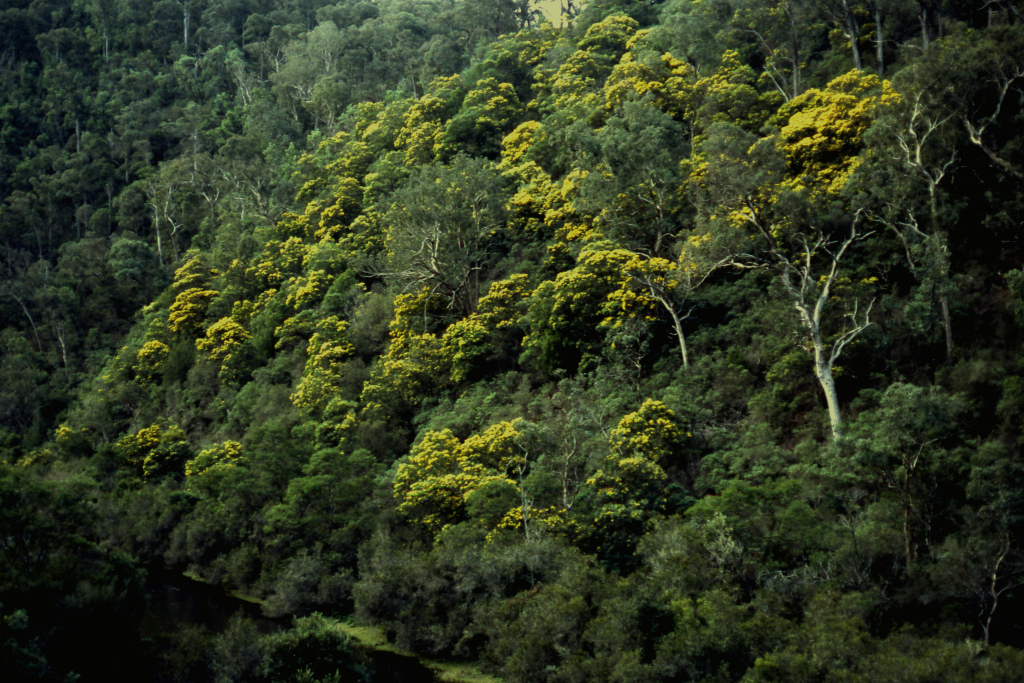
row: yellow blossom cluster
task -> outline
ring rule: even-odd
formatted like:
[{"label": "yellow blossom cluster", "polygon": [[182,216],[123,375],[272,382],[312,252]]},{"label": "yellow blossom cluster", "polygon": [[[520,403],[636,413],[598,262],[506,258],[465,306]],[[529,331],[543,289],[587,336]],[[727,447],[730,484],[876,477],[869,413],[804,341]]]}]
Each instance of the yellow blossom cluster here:
[{"label": "yellow blossom cluster", "polygon": [[135,371],[138,378],[144,382],[150,382],[154,380],[170,353],[169,347],[161,341],[155,340],[150,340],[143,345],[136,356]]},{"label": "yellow blossom cluster", "polygon": [[113,448],[114,452],[127,468],[144,477],[150,478],[173,471],[179,471],[191,452],[184,432],[176,425],[165,425],[158,423],[122,437],[115,442]]},{"label": "yellow blossom cluster", "polygon": [[179,293],[170,307],[168,327],[172,333],[188,338],[198,332],[201,327],[210,303],[220,293],[215,290],[211,290],[196,288],[189,288]]},{"label": "yellow blossom cluster", "polygon": [[212,324],[207,328],[205,337],[195,341],[197,349],[206,353],[213,360],[219,363],[225,363],[231,356],[244,342],[252,337],[240,324],[230,317],[225,317]]},{"label": "yellow blossom cluster", "polygon": [[517,487],[508,472],[524,457],[516,444],[521,435],[519,421],[497,423],[479,435],[472,436],[461,442],[447,429],[439,431],[428,431],[397,470],[394,482],[394,494],[401,512],[436,533],[464,516],[466,500],[476,490],[489,483],[500,482]]},{"label": "yellow blossom cluster", "polygon": [[302,376],[291,399],[294,405],[309,414],[320,415],[337,392],[342,372],[342,365],[354,352],[354,348],[347,338],[348,323],[335,316],[330,316],[319,321],[307,348],[308,359]]},{"label": "yellow blossom cluster", "polygon": [[193,459],[187,462],[185,466],[185,477],[194,478],[209,473],[222,472],[238,464],[242,458],[242,447],[240,443],[235,441],[227,441],[220,444],[204,449]]}]

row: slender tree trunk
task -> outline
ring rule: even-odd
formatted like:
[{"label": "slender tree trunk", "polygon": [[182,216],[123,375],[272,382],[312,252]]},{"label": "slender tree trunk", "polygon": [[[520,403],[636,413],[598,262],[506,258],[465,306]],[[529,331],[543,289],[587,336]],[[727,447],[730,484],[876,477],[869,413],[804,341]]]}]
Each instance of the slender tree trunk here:
[{"label": "slender tree trunk", "polygon": [[[952,364],[954,357],[954,344],[948,294],[943,287],[939,294],[940,309],[943,320],[945,345],[946,347],[946,362]],[[944,273],[944,281],[948,279],[948,273]]]},{"label": "slender tree trunk", "polygon": [[685,338],[680,318],[672,306],[668,305],[666,302],[662,302],[672,318],[676,334],[679,342],[682,362],[683,362],[684,369],[688,369],[688,356]]},{"label": "slender tree trunk", "polygon": [[161,234],[159,226],[159,213],[157,199],[154,195],[153,202],[154,211],[153,216],[153,223],[156,234],[159,262],[162,267],[164,264],[162,249],[162,245]]},{"label": "slender tree trunk", "polygon": [[186,55],[188,51],[190,19],[190,9],[187,4],[187,0],[183,4],[183,36]]},{"label": "slender tree trunk", "polygon": [[814,329],[811,334],[814,351],[814,366],[815,374],[824,393],[828,407],[831,430],[834,438],[838,438],[840,434],[842,421],[839,406],[838,394],[835,387],[833,371],[819,334],[818,330]]},{"label": "slender tree trunk", "polygon": [[875,36],[877,68],[880,77],[884,77],[884,72],[885,68],[884,61],[884,46],[881,4],[881,0],[876,0],[873,7],[874,15],[876,38]]},{"label": "slender tree trunk", "polygon": [[[828,298],[830,285],[835,276],[836,260],[831,274],[828,276],[824,290],[820,293],[814,306],[810,306],[803,294],[803,290],[793,286],[788,272],[783,274],[783,283],[793,297],[796,308],[807,333],[807,338],[811,343],[814,353],[814,372],[825,395],[833,439],[840,437],[842,421],[837,392],[835,386],[833,370],[834,355],[826,350],[822,341],[820,328],[821,312]],[[800,276],[806,281],[809,276],[809,263],[807,271]]]},{"label": "slender tree trunk", "polygon": [[919,6],[919,13],[921,29],[922,42],[922,46],[925,51],[928,50],[930,43],[930,38],[928,8],[924,2],[921,2]]},{"label": "slender tree trunk", "polygon": [[566,511],[570,510],[574,501],[572,501],[570,496],[569,475],[569,461],[571,456],[566,456],[564,463],[564,469],[561,477],[563,506]]},{"label": "slender tree trunk", "polygon": [[791,5],[787,8],[790,27],[790,39],[791,59],[793,64],[792,83],[792,98],[799,97],[799,73],[800,69],[799,46],[799,31],[796,20],[795,10]]},{"label": "slender tree trunk", "polygon": [[37,350],[41,352],[42,348],[41,342],[36,325],[32,316],[22,298],[19,297],[9,290],[8,293],[19,305],[22,309],[28,320],[32,329],[36,342]]},{"label": "slender tree trunk", "polygon": [[910,493],[912,473],[908,470],[904,487],[904,521],[903,525],[904,545],[906,569],[909,572],[914,560],[914,551],[911,538],[912,522],[912,503]]},{"label": "slender tree trunk", "polygon": [[990,629],[994,614],[998,606],[1000,591],[997,586],[999,577],[999,569],[1006,556],[1009,551],[1009,542],[1007,541],[993,568],[990,578],[989,592],[992,602],[985,621],[982,625],[983,627],[984,645],[987,647],[990,643]]},{"label": "slender tree trunk", "polygon": [[64,368],[64,372],[67,384],[70,385],[69,363],[67,346],[66,341],[66,332],[64,328],[64,322],[60,323],[54,323],[53,328],[55,335],[61,348],[62,359]]},{"label": "slender tree trunk", "polygon": [[[833,255],[829,273],[819,279],[812,275],[812,254],[827,242],[823,239],[815,245],[804,243],[805,254],[802,265],[797,266],[780,254],[774,242],[770,241],[772,248],[780,262],[779,270],[783,285],[790,295],[814,351],[814,372],[825,395],[829,413],[830,425],[833,439],[838,439],[841,433],[842,421],[838,397],[834,380],[833,366],[845,346],[870,325],[870,305],[865,313],[863,322],[858,322],[857,305],[848,316],[853,324],[833,341],[830,349],[826,350],[821,336],[821,323],[823,311],[830,298],[831,287],[837,275],[839,266],[847,248],[858,238],[855,221],[850,236]],[[792,279],[794,275],[799,276],[800,282],[795,285]],[[812,292],[816,292],[812,301],[808,294]],[[818,281],[822,286],[818,290]]]},{"label": "slender tree trunk", "polygon": [[[919,0],[921,30],[922,34],[922,48],[927,51],[933,38],[941,34],[940,10],[938,4],[932,0]],[[933,28],[938,30],[933,31]]]},{"label": "slender tree trunk", "polygon": [[855,69],[862,70],[862,63],[861,56],[858,44],[859,30],[856,20],[849,3],[849,0],[843,0],[844,17],[846,25],[846,29],[850,39],[853,60]]},{"label": "slender tree trunk", "polygon": [[946,363],[952,363],[954,354],[954,347],[952,325],[947,287],[949,280],[949,271],[948,252],[945,233],[939,230],[939,218],[935,184],[931,183],[929,187],[930,195],[929,200],[930,216],[932,224],[932,234],[936,244],[935,250],[938,258],[942,259],[939,269],[938,295],[944,330],[944,337],[946,348]]}]

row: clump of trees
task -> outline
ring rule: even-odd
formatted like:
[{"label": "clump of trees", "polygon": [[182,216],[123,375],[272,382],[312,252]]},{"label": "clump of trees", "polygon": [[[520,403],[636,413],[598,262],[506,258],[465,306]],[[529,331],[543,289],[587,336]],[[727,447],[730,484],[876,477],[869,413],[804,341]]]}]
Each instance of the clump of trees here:
[{"label": "clump of trees", "polygon": [[[1020,405],[1024,399],[1020,117],[1024,85],[1024,26],[1017,3],[593,1],[556,29],[521,3],[458,2],[277,7],[219,23],[213,7],[176,6],[174,39],[130,39],[115,12],[108,40],[97,15],[68,10],[66,33],[45,32],[9,60],[7,122],[41,110],[56,74],[88,61],[113,93],[146,87],[146,111],[88,98],[5,137],[11,168],[1,216],[7,216],[0,446],[16,480],[48,492],[79,482],[95,502],[80,532],[105,562],[163,562],[262,600],[268,613],[348,615],[379,626],[399,645],[435,657],[470,658],[507,681],[814,680],[843,677],[912,680],[1015,680],[1024,672],[1018,615],[1024,574]],[[5,636],[28,667],[53,652],[22,629],[29,588],[0,588]],[[334,631],[318,616],[273,641],[304,662],[297,639]],[[77,190],[45,195],[56,168]],[[213,677],[222,653],[188,660]],[[116,122],[106,149],[87,133]],[[70,173],[76,158],[95,185]],[[311,667],[309,681],[334,675]]]}]

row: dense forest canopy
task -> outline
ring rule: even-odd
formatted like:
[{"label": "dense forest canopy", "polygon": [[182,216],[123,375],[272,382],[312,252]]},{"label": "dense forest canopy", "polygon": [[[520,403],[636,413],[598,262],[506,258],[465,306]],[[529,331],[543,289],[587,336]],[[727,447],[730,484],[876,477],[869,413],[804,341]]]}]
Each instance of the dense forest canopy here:
[{"label": "dense forest canopy", "polygon": [[11,0],[0,4],[0,572],[0,665],[4,680],[92,680],[131,670],[146,566],[169,566],[261,601],[265,614],[295,617],[294,628],[268,637],[241,621],[214,638],[184,631],[156,667],[153,680],[284,681],[366,680],[370,673],[337,625],[344,617],[381,628],[398,645],[426,656],[470,661],[505,681],[1007,681],[1024,679],[1024,231],[1024,5],[1007,0],[601,0],[561,2],[557,28],[528,0]]}]

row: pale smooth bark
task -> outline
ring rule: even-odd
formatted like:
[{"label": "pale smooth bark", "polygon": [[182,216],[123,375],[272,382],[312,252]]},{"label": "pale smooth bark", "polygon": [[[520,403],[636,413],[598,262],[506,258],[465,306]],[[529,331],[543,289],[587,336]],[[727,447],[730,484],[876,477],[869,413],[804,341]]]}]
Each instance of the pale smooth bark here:
[{"label": "pale smooth bark", "polygon": [[[843,258],[852,243],[867,236],[858,232],[859,213],[855,215],[849,236],[833,251],[834,244],[823,236],[810,243],[806,236],[802,236],[803,253],[793,257],[784,254],[771,231],[758,220],[753,206],[748,206],[751,210],[748,218],[767,241],[770,260],[766,265],[776,271],[796,310],[814,354],[814,372],[825,396],[828,409],[832,436],[836,439],[841,435],[842,421],[838,396],[835,386],[833,367],[845,347],[871,325],[870,314],[874,301],[870,303],[862,315],[857,301],[845,317],[849,321],[844,329],[831,344],[826,344],[822,330],[822,318]],[[819,252],[824,253],[827,272],[824,276],[818,277],[820,257]]]},{"label": "pale smooth bark", "polygon": [[876,0],[873,5],[873,11],[875,27],[875,41],[877,68],[879,77],[884,77],[885,64],[884,63],[884,47],[882,17],[881,0]]},{"label": "pale smooth bark", "polygon": [[928,114],[924,99],[926,91],[922,90],[911,96],[906,96],[910,106],[907,119],[901,127],[893,131],[900,153],[899,160],[918,175],[924,182],[927,190],[930,225],[930,232],[926,233],[919,228],[917,221],[911,214],[906,221],[886,221],[887,225],[897,233],[906,248],[908,261],[912,268],[916,267],[908,243],[908,236],[922,240],[931,247],[930,251],[943,261],[939,264],[938,293],[939,305],[943,323],[947,362],[952,362],[954,355],[954,341],[947,289],[949,281],[948,252],[945,235],[941,228],[938,203],[938,191],[940,185],[953,167],[957,159],[956,148],[937,159],[929,159],[927,150],[933,137],[938,136],[952,116],[939,117]]}]

